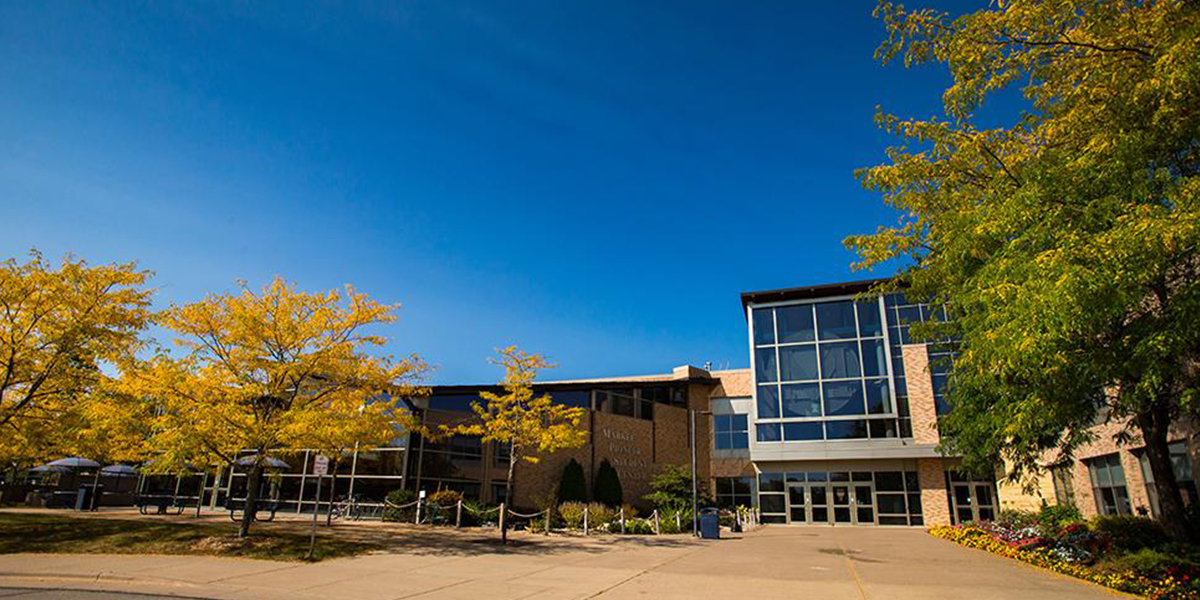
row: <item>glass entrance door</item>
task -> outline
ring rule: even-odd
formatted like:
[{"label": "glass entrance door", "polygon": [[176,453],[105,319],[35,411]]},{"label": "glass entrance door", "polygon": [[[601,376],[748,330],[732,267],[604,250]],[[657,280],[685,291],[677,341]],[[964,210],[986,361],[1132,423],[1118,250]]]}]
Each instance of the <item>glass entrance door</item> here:
[{"label": "glass entrance door", "polygon": [[953,509],[957,524],[973,521],[987,521],[994,520],[996,515],[995,498],[991,484],[974,482],[954,482],[952,491]]},{"label": "glass entrance door", "polygon": [[811,513],[810,522],[817,524],[825,524],[829,522],[829,505],[828,490],[825,484],[817,484],[808,487],[810,502]]},{"label": "glass entrance door", "polygon": [[834,523],[853,523],[851,503],[851,489],[850,485],[834,484],[830,486],[830,495],[832,502]]},{"label": "glass entrance door", "polygon": [[855,523],[860,525],[867,524],[872,525],[876,524],[875,516],[874,495],[874,491],[873,486],[868,483],[856,483],[854,487],[855,519]]},{"label": "glass entrance door", "polygon": [[807,523],[809,520],[807,513],[807,507],[805,490],[805,486],[801,485],[793,485],[788,487],[788,493],[787,498],[790,523]]},{"label": "glass entrance door", "polygon": [[872,525],[876,524],[876,509],[874,499],[874,486],[869,482],[857,482],[852,484],[826,483],[789,484],[786,489],[788,522],[792,524],[853,524]]}]

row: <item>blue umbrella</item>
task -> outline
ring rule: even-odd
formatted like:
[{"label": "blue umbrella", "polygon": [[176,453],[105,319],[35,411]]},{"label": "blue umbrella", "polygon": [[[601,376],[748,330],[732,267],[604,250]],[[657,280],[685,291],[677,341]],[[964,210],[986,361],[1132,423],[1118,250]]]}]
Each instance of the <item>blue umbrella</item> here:
[{"label": "blue umbrella", "polygon": [[117,464],[104,467],[101,472],[106,475],[134,475],[138,473],[138,469],[134,466],[121,464]]},{"label": "blue umbrella", "polygon": [[88,459],[79,457],[70,457],[49,462],[46,466],[58,466],[72,468],[84,468],[86,469],[97,468],[101,466],[98,462]]},{"label": "blue umbrella", "polygon": [[[282,460],[268,456],[263,460],[263,466],[267,468],[282,469],[289,469],[290,465]],[[255,455],[251,455],[239,459],[236,464],[239,466],[253,466],[257,457]]]}]

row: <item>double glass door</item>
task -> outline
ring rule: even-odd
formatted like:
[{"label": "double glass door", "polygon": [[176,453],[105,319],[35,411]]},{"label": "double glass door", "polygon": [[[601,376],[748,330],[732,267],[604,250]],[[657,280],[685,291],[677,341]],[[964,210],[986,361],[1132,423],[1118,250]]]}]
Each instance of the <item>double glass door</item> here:
[{"label": "double glass door", "polygon": [[871,482],[855,482],[853,483],[823,483],[789,484],[787,490],[789,524],[875,524],[874,490]]},{"label": "double glass door", "polygon": [[953,482],[951,498],[953,505],[953,513],[957,524],[973,521],[989,521],[994,520],[996,515],[995,496],[992,483],[966,482]]}]

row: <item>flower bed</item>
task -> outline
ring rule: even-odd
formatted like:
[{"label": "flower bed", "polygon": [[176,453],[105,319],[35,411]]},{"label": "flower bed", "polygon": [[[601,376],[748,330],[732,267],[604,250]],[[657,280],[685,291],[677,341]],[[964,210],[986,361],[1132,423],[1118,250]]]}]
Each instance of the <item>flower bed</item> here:
[{"label": "flower bed", "polygon": [[1152,577],[1132,571],[1120,572],[1099,568],[1087,563],[1105,548],[1106,541],[1090,533],[1083,525],[1066,527],[1059,538],[1044,536],[1035,528],[1016,530],[999,528],[995,531],[974,525],[933,527],[929,530],[930,534],[965,546],[984,550],[1121,591],[1140,595],[1152,600],[1200,600],[1194,581],[1187,574],[1164,574]]}]

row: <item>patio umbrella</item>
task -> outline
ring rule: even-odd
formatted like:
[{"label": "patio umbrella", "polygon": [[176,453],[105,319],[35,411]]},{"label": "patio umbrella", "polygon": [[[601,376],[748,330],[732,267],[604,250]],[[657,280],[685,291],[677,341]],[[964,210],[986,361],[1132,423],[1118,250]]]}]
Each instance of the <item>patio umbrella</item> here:
[{"label": "patio umbrella", "polygon": [[[290,465],[282,460],[268,456],[263,460],[263,466],[267,468],[280,469],[289,469]],[[244,466],[248,467],[254,464],[256,457],[255,455],[251,455],[239,459],[236,464],[239,466]]]},{"label": "patio umbrella", "polygon": [[98,462],[88,459],[79,457],[70,457],[49,462],[46,466],[59,466],[71,468],[84,468],[86,469],[97,468],[101,466]]},{"label": "patio umbrella", "polygon": [[48,465],[43,465],[30,469],[31,473],[45,474],[52,473],[67,473],[71,472],[71,468],[63,466],[46,464]]},{"label": "patio umbrella", "polygon": [[138,473],[137,467],[129,465],[119,464],[102,467],[101,472],[105,475],[115,475],[119,476],[124,475],[134,475]]}]

